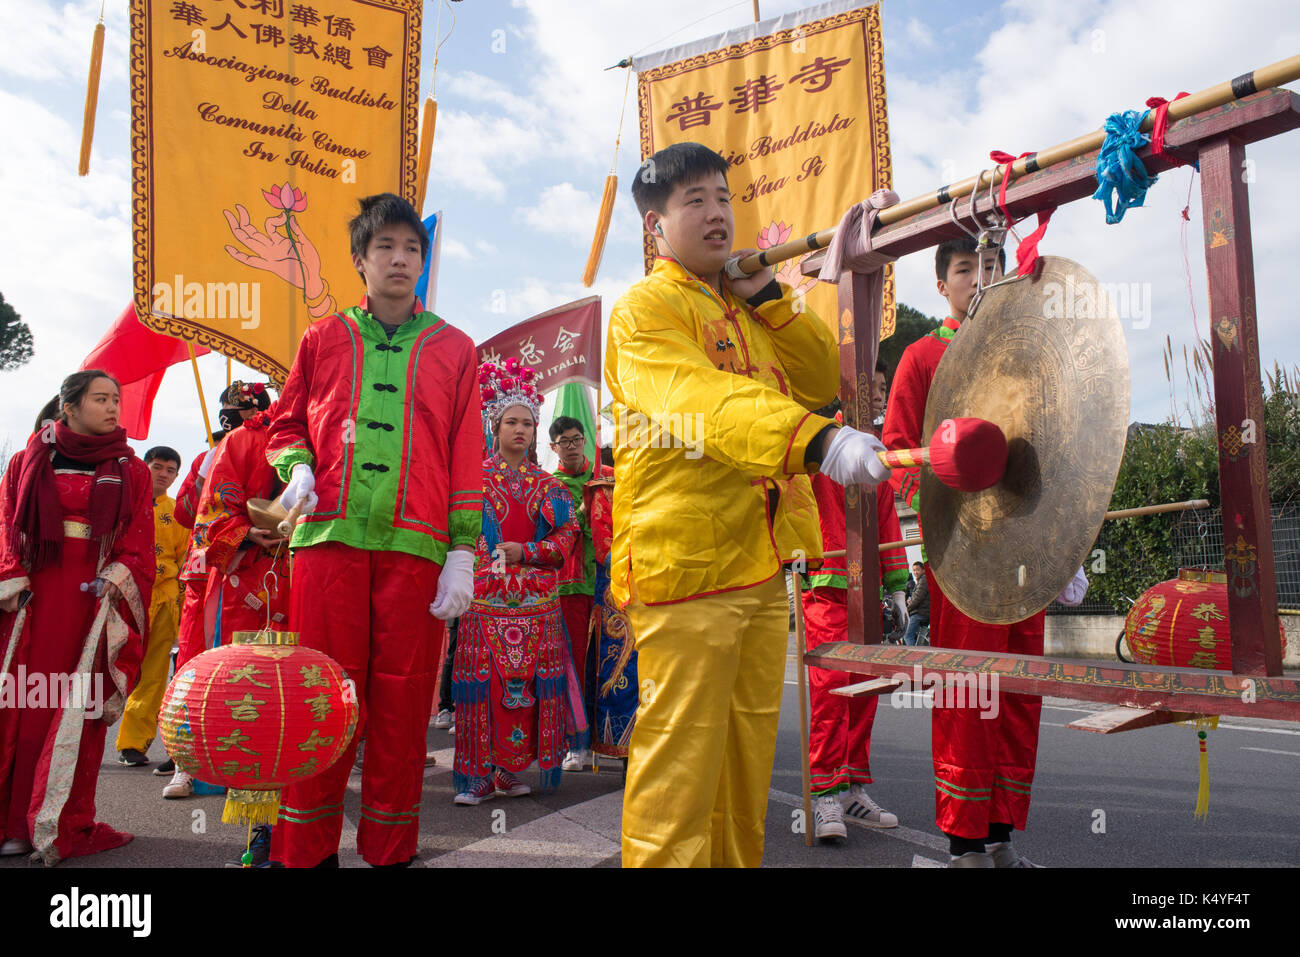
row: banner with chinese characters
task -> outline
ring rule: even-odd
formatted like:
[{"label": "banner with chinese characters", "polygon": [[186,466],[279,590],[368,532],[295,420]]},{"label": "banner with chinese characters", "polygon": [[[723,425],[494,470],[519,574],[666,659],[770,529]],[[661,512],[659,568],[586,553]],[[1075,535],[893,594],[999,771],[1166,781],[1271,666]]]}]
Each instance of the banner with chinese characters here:
[{"label": "banner with chinese characters", "polygon": [[[845,210],[877,189],[892,185],[879,5],[854,9],[842,2],[826,3],[632,61],[638,77],[642,158],[676,142],[698,141],[722,154],[732,164],[728,174],[735,220],[734,249],[763,249],[837,225]],[[834,327],[839,325],[835,286],[802,276],[799,265],[806,256],[780,264],[776,278],[806,295],[809,307]],[[881,338],[892,335],[895,322],[893,272],[888,267]],[[837,330],[841,342],[852,340],[850,324]],[[654,255],[653,242],[646,236],[647,271]]]},{"label": "banner with chinese characters", "polygon": [[352,263],[347,225],[361,197],[387,191],[414,200],[422,0],[131,0],[134,299],[141,320],[156,330],[200,343],[280,379],[285,376],[307,325],[358,302],[365,288]]},{"label": "banner with chinese characters", "polygon": [[478,346],[479,361],[502,363],[513,357],[537,372],[536,388],[544,394],[569,382],[579,382],[599,390],[602,378],[601,353],[601,298],[592,296],[538,314],[494,336]]}]

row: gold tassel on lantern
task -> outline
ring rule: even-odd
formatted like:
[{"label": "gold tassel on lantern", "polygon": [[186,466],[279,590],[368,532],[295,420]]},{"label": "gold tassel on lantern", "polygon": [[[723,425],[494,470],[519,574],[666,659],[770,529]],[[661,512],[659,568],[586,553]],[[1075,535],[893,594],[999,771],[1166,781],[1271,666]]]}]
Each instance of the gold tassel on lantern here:
[{"label": "gold tassel on lantern", "polygon": [[1207,745],[1207,731],[1217,729],[1220,716],[1200,716],[1188,722],[1196,729],[1199,743],[1199,782],[1194,817],[1198,821],[1203,821],[1208,817],[1209,801],[1209,769]]},{"label": "gold tassel on lantern", "polygon": [[103,23],[103,12],[101,7],[100,19],[94,30],[87,88],[84,111],[82,136],[78,172],[81,177],[88,174],[89,162],[94,126],[105,36],[105,27]]},{"label": "gold tassel on lantern", "polygon": [[614,153],[614,160],[606,180],[598,215],[595,234],[583,276],[583,285],[588,288],[594,283],[603,255],[604,247],[612,216],[618,181],[616,173],[624,117],[631,74],[630,61],[625,60],[620,65],[627,69],[624,97],[620,118]]}]

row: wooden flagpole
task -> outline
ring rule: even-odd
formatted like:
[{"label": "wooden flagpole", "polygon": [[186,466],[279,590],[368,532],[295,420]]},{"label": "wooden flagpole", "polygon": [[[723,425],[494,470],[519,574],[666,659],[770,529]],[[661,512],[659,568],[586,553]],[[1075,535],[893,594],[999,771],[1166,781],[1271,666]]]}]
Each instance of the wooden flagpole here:
[{"label": "wooden flagpole", "polygon": [[192,342],[185,340],[191,362],[203,418],[210,448],[215,446],[214,440],[201,382],[196,353]]}]

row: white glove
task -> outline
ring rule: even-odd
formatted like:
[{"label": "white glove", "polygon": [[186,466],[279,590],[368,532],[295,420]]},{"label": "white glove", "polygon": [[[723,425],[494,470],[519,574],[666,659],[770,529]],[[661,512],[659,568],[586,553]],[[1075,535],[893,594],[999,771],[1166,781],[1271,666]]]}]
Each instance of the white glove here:
[{"label": "white glove", "polygon": [[311,467],[305,463],[298,463],[292,468],[290,480],[281,496],[281,504],[289,511],[302,502],[302,514],[310,514],[314,511],[318,503],[318,497],[314,491],[314,474]]},{"label": "white glove", "polygon": [[889,478],[892,470],[877,457],[877,452],[885,451],[885,447],[874,435],[847,427],[839,428],[829,443],[819,470],[829,478],[842,486],[857,485],[875,485]]},{"label": "white glove", "polygon": [[905,591],[900,590],[891,593],[891,599],[893,606],[895,618],[895,628],[902,629],[906,627],[910,618],[907,608],[906,596]]},{"label": "white glove", "polygon": [[1071,581],[1057,599],[1060,604],[1071,607],[1077,606],[1083,602],[1089,583],[1082,567],[1080,567]]},{"label": "white glove", "polygon": [[429,607],[429,611],[437,618],[445,621],[460,617],[468,610],[474,596],[474,572],[475,552],[454,549],[448,553],[439,577],[434,601]]}]

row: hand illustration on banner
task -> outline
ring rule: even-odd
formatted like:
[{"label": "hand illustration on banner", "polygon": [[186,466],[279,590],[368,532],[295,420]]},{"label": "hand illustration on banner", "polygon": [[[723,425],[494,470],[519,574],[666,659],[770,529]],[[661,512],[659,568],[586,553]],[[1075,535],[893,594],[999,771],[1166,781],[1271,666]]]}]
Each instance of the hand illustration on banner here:
[{"label": "hand illustration on banner", "polygon": [[[808,254],[782,262],[775,270],[775,278],[780,282],[791,287],[795,295],[805,294],[816,285],[816,279],[801,274],[800,267],[802,262]],[[757,249],[762,250],[781,245],[789,240],[793,231],[793,227],[784,223],[773,220],[769,225],[759,231],[756,242]]]},{"label": "hand illustration on banner", "polygon": [[235,204],[235,214],[222,209],[233,236],[253,251],[251,255],[231,245],[226,245],[224,250],[234,259],[253,268],[269,271],[300,290],[313,320],[334,313],[334,300],[328,293],[328,284],[321,275],[321,260],[316,247],[303,231],[299,222],[292,214],[307,209],[306,194],[286,183],[261,192],[269,205],[280,213],[266,219],[261,233],[252,223],[248,212],[243,205]]}]

